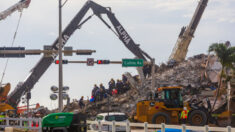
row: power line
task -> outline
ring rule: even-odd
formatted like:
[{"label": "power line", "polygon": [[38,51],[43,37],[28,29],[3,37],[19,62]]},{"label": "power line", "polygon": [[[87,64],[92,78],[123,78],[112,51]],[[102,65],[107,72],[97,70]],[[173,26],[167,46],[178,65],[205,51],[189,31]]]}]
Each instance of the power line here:
[{"label": "power line", "polygon": [[[20,16],[17,23],[16,31],[15,31],[11,45],[11,47],[13,47],[17,34],[20,22],[20,21],[22,17],[23,12],[24,11],[20,12]],[[2,85],[3,79],[4,78],[7,66],[8,66],[9,59],[9,57],[6,61],[3,73],[2,72],[2,77],[0,83],[0,87]]]}]

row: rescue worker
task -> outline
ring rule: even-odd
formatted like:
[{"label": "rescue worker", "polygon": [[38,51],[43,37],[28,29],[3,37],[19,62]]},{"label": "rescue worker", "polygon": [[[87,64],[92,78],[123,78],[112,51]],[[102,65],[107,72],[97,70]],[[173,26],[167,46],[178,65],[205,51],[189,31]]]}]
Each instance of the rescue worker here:
[{"label": "rescue worker", "polygon": [[100,88],[95,84],[92,91],[92,96],[95,96],[96,90]]},{"label": "rescue worker", "polygon": [[181,119],[182,124],[186,124],[188,116],[189,110],[187,110],[187,107],[184,107],[182,112],[181,113],[180,119]]},{"label": "rescue worker", "polygon": [[104,97],[105,93],[106,89],[105,91],[105,88],[101,82],[100,87],[100,101],[102,101]]},{"label": "rescue worker", "polygon": [[109,81],[108,85],[109,83],[109,89],[108,89],[110,96],[112,93],[113,89],[115,89],[115,86],[116,84],[113,78]]},{"label": "rescue worker", "polygon": [[122,82],[125,84],[127,82],[127,78],[123,73],[122,75]]},{"label": "rescue worker", "polygon": [[84,97],[85,96],[82,96],[79,101],[79,105],[82,110],[85,106],[84,101],[83,103]]},{"label": "rescue worker", "polygon": [[121,80],[118,79],[116,85],[116,89],[117,87],[118,94],[122,94],[123,92],[123,86],[124,86]]},{"label": "rescue worker", "polygon": [[[4,112],[2,112],[0,116],[0,118],[5,118],[6,117]],[[4,120],[2,119],[0,119],[0,124],[3,125],[4,125]]]}]

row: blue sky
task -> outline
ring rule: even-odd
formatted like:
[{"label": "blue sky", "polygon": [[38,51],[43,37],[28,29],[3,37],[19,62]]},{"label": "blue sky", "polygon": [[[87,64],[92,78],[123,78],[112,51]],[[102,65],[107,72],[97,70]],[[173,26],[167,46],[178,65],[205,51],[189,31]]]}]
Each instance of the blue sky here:
[{"label": "blue sky", "polygon": [[[174,46],[182,26],[188,25],[199,0],[96,0],[96,2],[104,6],[110,6],[118,19],[137,44],[151,56],[155,58],[157,64],[166,62]],[[31,4],[28,9],[24,10],[18,34],[15,42],[15,46],[24,46],[28,49],[42,49],[44,45],[51,45],[58,36],[58,0],[32,0]],[[231,41],[232,45],[235,43],[235,37],[233,36],[235,31],[235,0],[209,0],[208,5],[200,22],[195,35],[189,47],[188,56],[203,53],[207,53],[208,46],[212,43],[217,42]],[[121,42],[99,19],[94,16],[93,18],[83,25],[82,29],[75,32],[69,40],[66,46],[73,46],[74,49],[92,49],[98,51],[91,56],[83,56],[63,57],[69,60],[86,60],[86,58],[120,60],[123,58],[131,58],[135,57],[125,47]],[[111,65],[87,67],[85,64],[70,64],[64,66],[64,84],[70,87],[69,93],[72,99],[79,99],[82,95],[86,96],[90,95],[93,85],[103,83],[107,88],[107,82],[112,78],[116,79],[121,78],[121,74],[127,71],[136,74],[135,68],[122,68],[121,65]],[[50,89],[51,85],[58,85],[58,65],[52,64],[33,89],[31,103],[39,103],[53,109],[57,106],[57,101],[49,101]],[[13,90],[17,83],[24,80],[27,76],[29,72],[39,60],[42,56],[27,56],[26,58],[18,59],[10,59],[10,60],[3,83],[10,82],[12,85]],[[0,22],[0,46],[10,46],[19,16],[18,11],[6,19]],[[85,3],[85,0],[69,0],[63,9],[63,27],[65,27]],[[18,0],[0,1],[0,12],[17,2]],[[3,69],[6,59],[0,59],[0,76],[2,76]]]}]

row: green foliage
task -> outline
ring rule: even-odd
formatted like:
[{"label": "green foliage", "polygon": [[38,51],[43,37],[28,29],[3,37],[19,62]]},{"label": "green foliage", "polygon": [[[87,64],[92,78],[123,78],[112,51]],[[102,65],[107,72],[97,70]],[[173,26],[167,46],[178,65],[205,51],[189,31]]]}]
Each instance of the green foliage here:
[{"label": "green foliage", "polygon": [[224,76],[225,74],[226,81],[229,81],[230,79],[229,75],[226,75],[226,72],[224,72],[225,68],[228,68],[235,69],[233,65],[235,61],[235,47],[229,47],[227,46],[223,43],[213,43],[209,48],[208,52],[214,52],[218,58],[222,66],[220,77],[219,86],[217,90],[216,97],[214,103],[210,112],[212,112],[219,96],[220,89],[222,81],[222,79]]},{"label": "green foliage", "polygon": [[220,62],[222,65],[222,67],[232,68],[234,69],[233,63],[235,63],[235,47],[228,47],[223,43],[213,43],[209,48],[208,52],[209,51],[210,52],[214,52],[218,58]]}]

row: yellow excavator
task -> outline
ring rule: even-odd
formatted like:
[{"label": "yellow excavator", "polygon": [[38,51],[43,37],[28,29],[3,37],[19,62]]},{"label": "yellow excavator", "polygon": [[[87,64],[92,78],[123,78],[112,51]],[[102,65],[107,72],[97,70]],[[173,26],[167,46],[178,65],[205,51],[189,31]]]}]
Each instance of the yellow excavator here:
[{"label": "yellow excavator", "polygon": [[187,27],[184,27],[182,28],[177,41],[174,48],[173,49],[168,61],[171,63],[177,62],[181,62],[181,61],[185,60],[186,55],[187,55],[189,45],[191,41],[194,36],[194,34],[199,23],[203,13],[206,7],[209,0],[200,0],[200,1],[196,9],[192,19],[190,23]]},{"label": "yellow excavator", "polygon": [[2,85],[0,88],[0,112],[5,112],[15,110],[11,105],[7,104],[6,100],[7,102],[7,97],[11,87],[10,83],[5,84],[7,85]]}]

